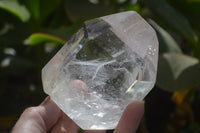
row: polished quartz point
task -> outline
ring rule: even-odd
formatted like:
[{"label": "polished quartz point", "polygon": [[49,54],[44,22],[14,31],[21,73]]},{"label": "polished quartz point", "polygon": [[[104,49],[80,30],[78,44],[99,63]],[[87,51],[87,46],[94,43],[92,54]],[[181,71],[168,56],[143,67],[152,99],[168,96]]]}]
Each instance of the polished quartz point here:
[{"label": "polished quartz point", "polygon": [[59,107],[80,127],[85,130],[92,130],[96,129],[100,130],[111,129],[115,128],[124,110],[129,103],[135,100],[142,100],[153,87],[156,79],[158,52],[158,42],[155,31],[153,29],[142,17],[135,12],[131,11],[128,11],[98,18],[87,21],[84,24],[58,52],[48,63],[42,70],[42,78],[44,90]]}]

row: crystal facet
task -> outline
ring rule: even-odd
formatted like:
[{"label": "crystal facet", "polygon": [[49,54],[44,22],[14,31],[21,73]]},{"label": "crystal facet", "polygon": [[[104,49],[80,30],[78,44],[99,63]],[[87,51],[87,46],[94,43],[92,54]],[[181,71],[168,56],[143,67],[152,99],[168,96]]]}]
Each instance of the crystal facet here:
[{"label": "crystal facet", "polygon": [[84,24],[59,51],[42,70],[42,78],[44,90],[59,107],[76,123],[82,128],[87,130],[98,129],[114,129],[116,126],[124,110],[129,103],[135,100],[142,100],[153,87],[156,79],[158,51],[158,42],[155,31],[151,27],[144,19],[135,12],[129,11],[102,17],[87,21]]}]

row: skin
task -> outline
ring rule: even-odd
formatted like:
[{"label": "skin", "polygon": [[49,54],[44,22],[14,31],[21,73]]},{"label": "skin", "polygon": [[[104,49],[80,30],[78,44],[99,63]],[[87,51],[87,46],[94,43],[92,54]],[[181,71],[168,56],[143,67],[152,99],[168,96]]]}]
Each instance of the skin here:
[{"label": "skin", "polygon": [[[63,113],[55,103],[51,100],[49,96],[39,105],[39,106],[27,108],[22,114],[19,119],[16,123],[11,133],[47,133],[50,129],[52,133],[77,133],[79,128],[67,115]],[[135,133],[137,129],[144,112],[144,103],[140,101],[134,101],[128,105],[123,114],[114,132],[115,133]],[[75,80],[69,84],[69,88],[73,89],[75,88],[78,93],[83,94],[87,93],[86,87],[87,88],[86,84],[79,80]],[[84,133],[106,133],[106,131],[102,130],[87,130],[89,131],[84,131]]]},{"label": "skin", "polygon": [[[13,128],[12,132],[10,133],[44,133],[49,132],[50,128],[52,133],[77,133],[79,128],[68,116],[64,114],[50,98],[51,97],[47,97],[39,106],[27,108],[22,114],[17,122]],[[128,105],[123,114],[114,132],[115,133],[135,133],[137,129],[144,112],[144,103],[139,101],[134,101]],[[106,133],[106,131],[99,130],[95,131],[89,130],[88,131],[84,131],[84,133]]]}]

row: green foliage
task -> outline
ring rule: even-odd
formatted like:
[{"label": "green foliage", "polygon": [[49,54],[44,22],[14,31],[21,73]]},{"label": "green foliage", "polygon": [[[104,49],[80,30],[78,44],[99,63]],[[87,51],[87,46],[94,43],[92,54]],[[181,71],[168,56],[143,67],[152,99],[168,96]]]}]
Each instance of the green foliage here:
[{"label": "green foliage", "polygon": [[26,39],[24,43],[27,45],[36,45],[46,42],[54,42],[59,44],[63,44],[67,41],[65,41],[57,37],[50,35],[42,33],[34,33],[36,34],[32,34],[27,40]]},{"label": "green foliage", "polygon": [[35,1],[31,0],[27,0],[25,1],[24,1],[28,9],[31,14],[33,19],[38,20],[40,16],[40,7],[39,4],[40,6],[40,1],[38,0],[33,0]]},{"label": "green foliage", "polygon": [[164,53],[165,52],[171,52],[182,53],[182,51],[177,43],[171,35],[161,27],[152,20],[149,20],[149,22],[153,27],[156,31],[158,37],[159,43],[160,44],[159,47],[160,47],[159,50],[160,54]]},{"label": "green foliage", "polygon": [[[4,108],[0,112],[0,120],[5,121],[0,123],[0,131],[8,133],[17,116],[23,111],[25,107],[39,104],[45,96],[42,90],[41,79],[40,77],[42,68],[59,49],[82,24],[85,20],[122,11],[133,10],[141,14],[152,26],[156,31],[159,41],[159,54],[158,73],[156,86],[165,98],[165,102],[173,102],[174,108],[169,111],[167,116],[171,115],[173,117],[162,119],[156,125],[159,129],[150,128],[157,122],[151,119],[151,123],[146,124],[142,123],[142,128],[154,133],[167,132],[171,133],[178,132],[200,132],[198,124],[200,119],[199,113],[200,109],[200,94],[199,90],[200,84],[200,32],[200,0],[140,0],[136,3],[132,0],[0,0],[0,77],[0,105]],[[156,98],[156,93],[147,97],[147,100],[151,98],[153,102],[147,105],[147,113],[153,110],[153,106],[156,102],[161,101],[162,97]],[[162,113],[162,108],[158,108],[160,104],[159,102],[156,107],[156,112]],[[151,115],[145,115],[146,119],[151,118]],[[178,125],[173,127],[175,121]],[[166,104],[166,109],[169,107]]]},{"label": "green foliage", "polygon": [[0,9],[4,10],[15,16],[20,19],[20,20],[24,22],[29,20],[30,16],[30,15],[26,7],[24,6],[19,4],[17,0],[1,0],[0,3]]},{"label": "green foliage", "polygon": [[[83,20],[91,19],[93,18],[102,16],[102,15],[114,13],[115,11],[112,6],[106,5],[100,4],[102,3],[97,4],[93,4],[91,3],[87,0],[66,0],[66,12],[69,18],[72,22],[75,22],[80,19],[85,19]],[[86,10],[87,9],[89,10]]]},{"label": "green foliage", "polygon": [[197,41],[197,36],[193,30],[187,19],[182,15],[179,13],[172,7],[165,1],[167,0],[146,0],[146,1],[148,5],[151,10],[160,21],[169,28],[180,34],[182,36],[193,46]]},{"label": "green foliage", "polygon": [[200,75],[199,77],[200,71],[200,64],[199,60],[193,57],[188,56],[178,53],[165,53],[160,56],[159,61],[158,71],[157,84],[159,87],[164,89],[168,91],[182,90],[195,87],[198,85],[199,85],[200,79]]}]

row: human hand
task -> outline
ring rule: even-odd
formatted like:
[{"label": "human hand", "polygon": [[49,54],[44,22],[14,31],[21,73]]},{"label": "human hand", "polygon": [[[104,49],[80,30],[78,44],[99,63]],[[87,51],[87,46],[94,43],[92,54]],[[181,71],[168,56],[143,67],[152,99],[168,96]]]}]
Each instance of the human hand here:
[{"label": "human hand", "polygon": [[[64,114],[50,98],[51,97],[47,97],[39,106],[27,108],[22,114],[21,116],[15,125],[11,133],[45,133],[49,131],[51,129],[52,133],[77,133],[79,128],[68,116]],[[125,110],[114,132],[115,133],[135,133],[137,129],[144,112],[144,103],[142,102],[137,101],[130,103]],[[89,130],[83,132],[86,133],[106,133],[106,131],[102,130],[97,130],[95,131]]]}]

